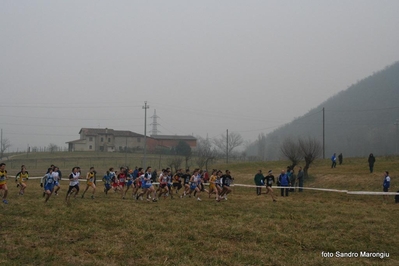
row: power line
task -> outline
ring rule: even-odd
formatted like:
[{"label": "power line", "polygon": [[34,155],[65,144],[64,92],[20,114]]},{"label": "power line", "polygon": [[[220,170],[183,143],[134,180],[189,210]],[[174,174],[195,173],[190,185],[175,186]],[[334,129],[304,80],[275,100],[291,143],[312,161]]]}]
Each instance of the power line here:
[{"label": "power line", "polygon": [[7,131],[4,133],[9,134],[16,135],[20,135],[33,136],[31,135],[38,136],[50,136],[59,137],[64,136],[62,137],[69,136],[76,136],[76,134],[58,134],[50,133],[52,134],[46,133],[35,133],[27,132],[29,133],[19,132]]},{"label": "power line", "polygon": [[[70,109],[71,107],[71,105],[60,106],[38,105],[0,105],[0,108],[30,108],[49,109]],[[114,108],[135,108],[140,107],[142,106],[122,105],[117,105],[113,104],[115,105],[103,106],[86,106],[88,105],[82,106],[73,106],[73,109],[101,109],[105,107]]]},{"label": "power line", "polygon": [[[210,112],[204,111],[201,109],[192,108],[191,106],[188,108],[181,107],[168,105],[163,103],[158,103],[162,107],[158,107],[158,109],[165,109],[170,110],[173,109],[179,111],[184,111],[184,113],[192,113],[197,115],[201,115],[201,114],[214,117],[215,116],[217,116],[227,118],[231,118],[235,119],[240,118],[247,120],[265,122],[276,122],[276,120],[270,121],[265,120],[262,118],[255,118],[255,120],[253,116],[246,116],[228,113],[216,112]],[[168,108],[164,107],[169,107],[169,109]]]},{"label": "power line", "polygon": [[33,119],[42,119],[61,120],[94,120],[96,121],[103,120],[140,120],[143,118],[125,118],[127,117],[121,118],[76,118],[68,117],[70,118],[62,117],[41,117],[27,116],[9,115],[0,115],[2,117],[24,118]]},{"label": "power line", "polygon": [[[13,125],[18,126],[35,127],[44,127],[55,128],[53,127],[71,128],[71,126],[69,125],[59,125],[49,124],[45,125],[35,124],[34,125],[23,123],[22,124],[18,123],[11,123],[5,122],[7,123],[1,123],[4,125]],[[118,125],[114,124],[113,127],[122,127],[126,126],[126,124],[120,125]],[[133,126],[141,126],[141,124],[137,124],[139,125],[130,125]]]},{"label": "power line", "polygon": [[358,112],[375,111],[382,111],[386,110],[399,109],[399,107],[386,107],[384,108],[377,108],[373,109],[369,108],[367,109],[348,109],[344,110],[330,109],[326,109],[326,111],[339,112]]},{"label": "power line", "polygon": [[258,129],[248,130],[234,131],[239,133],[242,132],[252,132],[266,130],[279,127],[285,124],[282,124],[274,126]]}]

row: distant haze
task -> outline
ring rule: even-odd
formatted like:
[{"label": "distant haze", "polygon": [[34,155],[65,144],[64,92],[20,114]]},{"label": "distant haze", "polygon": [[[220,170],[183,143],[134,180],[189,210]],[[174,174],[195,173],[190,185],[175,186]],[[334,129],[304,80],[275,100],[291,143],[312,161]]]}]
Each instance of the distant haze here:
[{"label": "distant haze", "polygon": [[330,97],[399,59],[399,1],[180,1],[2,1],[0,3],[0,85],[1,91],[0,126],[3,130],[3,137],[11,140],[11,150],[26,150],[27,146],[46,146],[51,143],[65,147],[65,142],[80,138],[78,134],[81,127],[110,128],[144,133],[144,100],[149,102],[147,131],[155,108],[161,134],[195,135],[217,137],[226,132],[238,132],[247,140],[255,140],[260,133],[267,133],[304,114]]},{"label": "distant haze", "polygon": [[246,155],[262,160],[275,160],[283,157],[280,147],[290,139],[294,143],[300,139],[314,138],[322,146],[324,134],[324,150],[325,157],[330,158],[333,153],[342,153],[346,157],[364,157],[372,153],[376,156],[399,155],[399,61],[360,81],[334,96],[323,102],[306,114],[275,130],[266,136],[262,135],[246,149]]}]

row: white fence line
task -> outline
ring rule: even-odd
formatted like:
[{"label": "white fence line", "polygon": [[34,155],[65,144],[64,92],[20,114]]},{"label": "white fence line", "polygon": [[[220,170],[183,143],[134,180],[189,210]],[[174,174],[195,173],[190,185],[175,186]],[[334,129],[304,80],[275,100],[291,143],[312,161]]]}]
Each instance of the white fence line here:
[{"label": "white fence line", "polygon": [[[399,195],[399,192],[385,192],[365,191],[351,191],[347,190],[331,189],[324,188],[304,187],[300,187],[304,190],[309,190],[322,191],[329,192],[344,193],[352,195]],[[261,186],[242,184],[233,184],[230,186],[241,187],[256,188],[258,187],[263,188],[266,186]],[[289,187],[276,186],[272,187],[277,189],[282,188],[293,189],[300,188],[298,187]],[[43,177],[29,177],[29,179],[40,179]],[[85,179],[80,179],[78,180],[84,182],[87,180]],[[63,181],[68,181],[69,183],[69,180],[65,179],[60,180]],[[156,185],[160,184],[157,182],[152,183]],[[96,182],[102,182],[102,180],[96,180]],[[204,183],[204,185],[209,185],[209,183]],[[11,177],[16,177],[14,176],[8,176]]]}]

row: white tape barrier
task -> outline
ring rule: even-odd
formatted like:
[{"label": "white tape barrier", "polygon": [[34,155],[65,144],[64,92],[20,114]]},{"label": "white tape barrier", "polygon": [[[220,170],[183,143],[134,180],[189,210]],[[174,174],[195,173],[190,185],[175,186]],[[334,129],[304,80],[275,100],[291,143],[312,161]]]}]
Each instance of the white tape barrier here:
[{"label": "white tape barrier", "polygon": [[[333,192],[344,193],[354,195],[399,195],[399,193],[397,192],[384,192],[364,191],[350,191],[346,190],[330,189],[320,188],[306,187],[302,187],[302,189],[307,190],[324,191],[329,192]],[[231,186],[241,187],[258,188],[256,187],[265,188],[265,186],[261,186],[242,184],[232,184]],[[287,187],[276,186],[272,187],[277,189],[282,188],[291,189],[300,188],[298,187]],[[29,179],[40,179],[43,177],[29,177]],[[151,184],[157,185],[160,183],[158,182],[154,182]],[[85,179],[80,179],[78,180],[84,182],[87,180]],[[68,181],[69,183],[69,180],[65,179],[60,180],[63,181]],[[96,182],[102,182],[102,180],[96,180]],[[209,183],[204,183],[204,185],[209,185]],[[10,178],[13,177],[15,178],[15,176],[10,176]]]},{"label": "white tape barrier", "polygon": [[[301,187],[302,189],[307,190],[325,191],[330,192],[334,192],[350,194],[355,195],[399,195],[399,192],[384,192],[364,191],[350,191],[346,190],[328,189],[321,188],[305,187]],[[265,186],[248,185],[244,184],[235,184],[231,186],[245,187],[258,188],[256,187],[265,188]],[[289,187],[275,186],[272,188],[275,188],[298,189],[300,187]]]}]

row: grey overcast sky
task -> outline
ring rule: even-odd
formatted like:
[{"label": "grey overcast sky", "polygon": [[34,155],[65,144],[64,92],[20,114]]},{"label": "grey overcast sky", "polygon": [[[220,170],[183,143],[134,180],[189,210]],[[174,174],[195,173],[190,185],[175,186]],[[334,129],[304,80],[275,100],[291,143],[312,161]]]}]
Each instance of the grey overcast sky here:
[{"label": "grey overcast sky", "polygon": [[229,130],[238,132],[247,140],[255,140],[259,133],[267,133],[305,113],[333,95],[399,59],[399,0],[297,1],[236,0],[158,1],[56,1],[0,0],[0,7],[0,125],[3,130],[3,138],[9,139],[12,145],[11,150],[26,150],[28,145],[44,147],[51,143],[66,147],[65,142],[79,138],[78,131],[83,127],[105,127],[144,133],[144,101],[149,101],[148,125],[155,108],[157,112],[160,134],[195,135],[217,137]]}]

